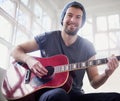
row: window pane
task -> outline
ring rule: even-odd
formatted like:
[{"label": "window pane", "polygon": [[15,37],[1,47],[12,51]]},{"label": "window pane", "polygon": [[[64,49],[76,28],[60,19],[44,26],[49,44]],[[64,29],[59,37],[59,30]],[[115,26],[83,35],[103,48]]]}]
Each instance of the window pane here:
[{"label": "window pane", "polygon": [[110,35],[110,48],[120,48],[120,43],[119,45],[120,41],[120,32],[111,32]]},{"label": "window pane", "polygon": [[0,7],[2,8],[9,14],[13,17],[14,17],[15,13],[15,3],[14,3],[9,0],[0,0]]},{"label": "window pane", "polygon": [[117,49],[115,50],[110,51],[110,54],[115,54],[116,56],[120,56],[120,48],[118,51]]},{"label": "window pane", "polygon": [[40,6],[40,5],[35,2],[34,9],[34,14],[35,14],[37,19],[36,19],[38,23],[42,24],[43,19],[42,21],[43,18],[42,15],[43,15],[42,12],[43,12],[41,7]]},{"label": "window pane", "polygon": [[21,0],[21,2],[27,6],[28,5],[28,1],[30,0]]},{"label": "window pane", "polygon": [[[10,41],[10,40],[12,33],[12,27],[11,23],[9,23],[6,19],[1,16],[0,17],[0,37],[4,38],[6,41]],[[6,28],[7,28],[7,29],[6,30]]]},{"label": "window pane", "polygon": [[120,28],[119,15],[111,15],[108,17],[109,29],[116,29]]},{"label": "window pane", "polygon": [[101,50],[108,49],[108,38],[106,34],[105,33],[103,34],[96,34],[95,37],[95,46],[97,50]]},{"label": "window pane", "polygon": [[97,51],[96,58],[99,58],[97,59],[101,58],[105,58],[109,56],[109,52],[106,50],[102,50],[104,51]]},{"label": "window pane", "polygon": [[97,17],[97,31],[106,31],[107,29],[107,21],[105,16],[101,17]]},{"label": "window pane", "polygon": [[21,11],[23,10],[19,10],[18,15],[18,22],[28,29],[30,29],[30,19],[29,14],[26,14],[28,13]]},{"label": "window pane", "polygon": [[93,42],[93,36],[92,23],[92,19],[88,19],[84,26],[81,30],[79,30],[78,34],[81,36],[86,38],[92,42]]},{"label": "window pane", "polygon": [[44,14],[43,19],[42,27],[43,26],[45,26],[45,28],[48,32],[51,28],[51,21],[49,16],[46,15],[48,14]]},{"label": "window pane", "polygon": [[7,69],[8,68],[8,64],[9,56],[8,58],[9,54],[8,56],[8,51],[7,47],[3,45],[0,43],[0,49],[1,53],[0,51],[0,56],[2,59],[0,62],[0,67],[4,69]]},{"label": "window pane", "polygon": [[32,32],[34,36],[40,34],[41,32],[41,27],[39,25],[39,23],[38,25],[35,21],[32,26]]},{"label": "window pane", "polygon": [[19,29],[16,34],[16,38],[15,45],[17,45],[28,40],[29,38],[23,33],[25,32],[20,31]]}]

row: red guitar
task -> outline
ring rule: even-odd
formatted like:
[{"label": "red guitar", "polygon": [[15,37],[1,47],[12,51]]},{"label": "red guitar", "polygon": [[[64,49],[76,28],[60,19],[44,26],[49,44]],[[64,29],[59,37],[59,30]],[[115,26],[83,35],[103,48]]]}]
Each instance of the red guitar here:
[{"label": "red guitar", "polygon": [[[72,78],[69,74],[69,70],[70,71],[81,69],[84,69],[90,67],[94,65],[99,65],[107,63],[107,59],[106,58],[102,59],[95,60],[91,61],[81,62],[79,63],[69,64],[67,57],[64,55],[57,55],[47,58],[43,58],[35,57],[36,59],[40,61],[45,68],[48,69],[48,74],[46,77],[40,78],[36,77],[36,75],[29,70],[26,64],[17,63],[17,62],[13,64],[12,65],[7,72],[6,76],[4,79],[2,86],[2,92],[6,99],[10,101],[35,101],[34,96],[35,95],[40,91],[42,92],[43,90],[48,89],[56,88],[60,87],[66,90],[66,92],[69,92],[71,90],[72,82]],[[118,60],[120,60],[120,58],[118,55]]]}]

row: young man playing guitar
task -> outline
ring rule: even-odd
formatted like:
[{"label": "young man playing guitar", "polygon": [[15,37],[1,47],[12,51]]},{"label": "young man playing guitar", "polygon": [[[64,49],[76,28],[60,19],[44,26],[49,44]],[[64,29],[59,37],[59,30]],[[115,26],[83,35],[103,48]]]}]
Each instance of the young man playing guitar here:
[{"label": "young man playing guitar", "polygon": [[[27,64],[29,68],[37,77],[41,78],[47,75],[48,71],[42,64],[41,62],[31,56],[30,56],[26,53],[32,52],[38,50],[40,50],[42,58],[43,57],[50,57],[58,54],[62,54],[66,55],[70,63],[82,62],[90,60],[94,60],[95,58],[96,53],[94,47],[91,42],[77,35],[78,30],[84,25],[86,18],[86,13],[84,7],[78,2],[71,2],[66,5],[65,6],[62,12],[61,17],[61,21],[62,27],[61,31],[59,30],[48,32],[46,32],[35,37],[34,39],[19,45],[15,47],[11,54],[13,58],[17,61],[22,62]],[[119,65],[118,60],[113,54],[112,56],[108,58],[107,67],[108,67],[104,72],[103,74],[99,74],[97,68],[97,66],[93,66],[90,68],[83,69],[81,70],[72,71],[71,70],[70,75],[73,79],[72,86],[69,92],[67,92],[62,88],[56,88],[48,90],[39,95],[38,96],[38,101],[120,101],[120,94],[118,93],[94,93],[88,94],[84,93],[83,88],[82,90],[83,82],[83,78],[86,70],[91,86],[95,89],[103,85],[106,81],[112,74]]]}]

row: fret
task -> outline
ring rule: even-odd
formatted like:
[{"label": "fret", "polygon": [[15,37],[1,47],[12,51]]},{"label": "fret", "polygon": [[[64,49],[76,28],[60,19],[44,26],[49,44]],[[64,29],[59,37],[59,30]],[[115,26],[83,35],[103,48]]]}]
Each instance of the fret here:
[{"label": "fret", "polygon": [[[58,72],[71,71],[79,69],[83,69],[96,65],[106,64],[108,62],[107,58],[103,58],[103,59],[92,60],[84,62],[80,62],[76,63],[68,64],[60,66],[58,66],[55,68],[55,72],[60,73]],[[120,56],[117,56],[117,59],[120,60]]]},{"label": "fret", "polygon": [[54,71],[56,72],[54,73],[58,73],[60,68],[60,66],[56,66]]},{"label": "fret", "polygon": [[61,66],[61,71],[60,69],[61,72],[64,71],[65,67],[66,66]]},{"label": "fret", "polygon": [[93,60],[93,65],[100,65],[102,63],[100,59],[96,60]]},{"label": "fret", "polygon": [[76,68],[80,68],[81,66],[80,62],[79,64],[78,62],[76,65]]},{"label": "fret", "polygon": [[73,64],[70,64],[71,70],[73,70],[74,69]]},{"label": "fret", "polygon": [[98,65],[101,64],[101,60],[97,59],[99,60],[96,60],[96,64]]},{"label": "fret", "polygon": [[76,69],[76,64],[73,64],[73,68]]},{"label": "fret", "polygon": [[69,71],[69,69],[68,65],[64,65],[64,71]]},{"label": "fret", "polygon": [[106,57],[105,59],[104,57],[104,59],[93,60],[93,65],[99,65],[104,64],[108,62]]},{"label": "fret", "polygon": [[81,61],[79,64],[79,68],[82,68]]},{"label": "fret", "polygon": [[57,73],[64,72],[64,68],[65,70],[64,65],[61,66],[56,66],[54,72]]},{"label": "fret", "polygon": [[[80,62],[76,63],[68,64],[60,66],[56,66],[54,71],[57,73],[66,71],[70,71],[79,69],[83,69],[87,68],[91,66],[97,65],[106,64],[108,62],[107,58],[103,58],[103,59],[92,60],[84,62]],[[117,56],[117,59],[120,60],[120,56]]]},{"label": "fret", "polygon": [[57,65],[54,69],[54,73],[57,73],[58,71],[58,67]]},{"label": "fret", "polygon": [[88,61],[87,64],[89,66],[93,66],[93,61]]},{"label": "fret", "polygon": [[59,72],[62,72],[62,67],[63,66],[59,67]]},{"label": "fret", "polygon": [[103,58],[105,59],[101,59],[102,64],[104,64],[108,62],[107,58]]},{"label": "fret", "polygon": [[72,69],[71,65],[68,65],[69,70],[71,71]]},{"label": "fret", "polygon": [[81,62],[81,67],[86,67],[86,63],[85,62]]},{"label": "fret", "polygon": [[63,66],[59,66],[58,69],[59,72],[61,72],[61,67]]},{"label": "fret", "polygon": [[68,67],[71,69],[69,70],[72,70],[72,65],[70,63]]}]

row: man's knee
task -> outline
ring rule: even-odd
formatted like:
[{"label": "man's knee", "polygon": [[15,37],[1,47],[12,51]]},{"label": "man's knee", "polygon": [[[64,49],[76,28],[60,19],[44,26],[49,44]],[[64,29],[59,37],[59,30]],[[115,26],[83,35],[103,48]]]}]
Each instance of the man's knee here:
[{"label": "man's knee", "polygon": [[61,88],[55,88],[57,89],[53,89],[48,91],[41,95],[40,100],[38,101],[62,101],[60,100],[65,101],[70,101],[67,99],[69,99],[67,94],[65,90]]}]

